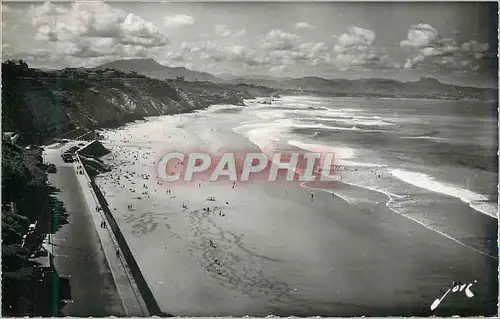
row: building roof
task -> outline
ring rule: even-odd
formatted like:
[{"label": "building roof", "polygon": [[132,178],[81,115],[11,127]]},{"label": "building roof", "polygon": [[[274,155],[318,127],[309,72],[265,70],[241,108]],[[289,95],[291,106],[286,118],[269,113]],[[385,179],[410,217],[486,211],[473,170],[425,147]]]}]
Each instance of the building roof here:
[{"label": "building roof", "polygon": [[36,258],[30,258],[29,260],[33,262],[35,262],[39,264],[38,267],[43,268],[50,268],[51,266],[51,261],[52,255],[50,254],[46,255],[48,256],[43,256]]}]

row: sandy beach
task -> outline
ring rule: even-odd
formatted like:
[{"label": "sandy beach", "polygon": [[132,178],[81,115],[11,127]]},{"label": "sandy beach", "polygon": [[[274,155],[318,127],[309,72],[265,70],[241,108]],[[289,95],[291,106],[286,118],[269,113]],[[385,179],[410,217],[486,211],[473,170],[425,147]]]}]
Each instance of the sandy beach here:
[{"label": "sandy beach", "polygon": [[[484,238],[472,240],[470,234],[462,233],[462,237],[436,232],[429,224],[421,225],[410,217],[398,214],[387,205],[388,197],[382,193],[338,182],[330,191],[309,189],[298,184],[258,182],[242,184],[201,182],[189,185],[160,184],[156,178],[156,162],[164,151],[175,146],[179,150],[204,145],[215,150],[223,146],[259,150],[244,137],[230,132],[232,126],[220,122],[203,126],[197,124],[204,115],[200,113],[190,115],[154,118],[146,122],[133,124],[119,130],[105,132],[104,145],[113,152],[103,159],[114,167],[113,171],[98,177],[97,182],[103,191],[157,301],[164,312],[180,316],[269,315],[326,316],[429,315],[431,302],[441,297],[454,281],[473,284],[474,298],[465,298],[462,292],[448,296],[433,314],[445,314],[462,309],[471,314],[482,314],[495,307],[497,290],[490,278],[496,277],[497,259],[486,250],[487,244],[473,246]],[[474,225],[489,229],[491,218],[479,213]],[[215,201],[206,200],[213,195]],[[311,202],[311,190],[315,198]],[[465,219],[456,225],[467,223]]]}]

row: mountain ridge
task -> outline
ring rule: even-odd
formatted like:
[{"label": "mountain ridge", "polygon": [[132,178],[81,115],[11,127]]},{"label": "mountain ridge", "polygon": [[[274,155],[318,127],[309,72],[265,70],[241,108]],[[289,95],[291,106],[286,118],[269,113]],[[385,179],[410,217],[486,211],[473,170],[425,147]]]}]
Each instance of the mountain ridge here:
[{"label": "mountain ridge", "polygon": [[295,78],[287,77],[283,78],[261,75],[236,76],[226,72],[216,76],[206,72],[200,72],[181,67],[170,67],[159,63],[150,57],[145,59],[123,59],[110,62],[97,67],[96,69],[114,69],[124,72],[131,72],[162,80],[178,80],[192,82],[210,82],[220,84],[242,84],[266,87],[279,90],[305,91],[312,94],[335,96],[399,97],[451,99],[487,99],[497,95],[493,89],[468,86],[461,86],[444,83],[435,78],[429,77],[423,77],[415,81],[401,81],[393,79],[379,78],[343,79],[328,79],[317,76],[308,76]]},{"label": "mountain ridge", "polygon": [[191,70],[184,67],[170,67],[159,63],[155,60],[151,58],[145,59],[125,59],[117,60],[103,64],[92,69],[115,69],[124,72],[135,72],[139,74],[163,80],[168,79],[176,79],[182,77],[186,80],[191,82],[198,81],[206,81],[215,82],[221,80],[209,73]]},{"label": "mountain ridge", "polygon": [[7,61],[2,64],[2,127],[3,131],[23,132],[23,138],[30,142],[58,137],[73,138],[84,136],[88,139],[94,139],[96,134],[89,134],[96,130],[121,126],[126,123],[152,116],[175,114],[190,112],[216,104],[244,105],[243,100],[255,98],[257,96],[269,96],[276,90],[242,85],[220,85],[209,82],[194,82],[156,79],[141,75],[106,69],[67,68],[62,70],[43,71],[39,69],[31,68],[23,61]]}]

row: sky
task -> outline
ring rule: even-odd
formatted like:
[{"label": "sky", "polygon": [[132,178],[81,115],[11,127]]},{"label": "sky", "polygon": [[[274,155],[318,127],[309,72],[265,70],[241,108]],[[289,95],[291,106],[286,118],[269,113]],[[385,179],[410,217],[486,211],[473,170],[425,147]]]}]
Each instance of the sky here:
[{"label": "sky", "polygon": [[489,87],[498,74],[497,53],[497,38],[498,20],[496,3],[419,3],[405,2],[355,3],[323,2],[319,3],[235,2],[106,2],[96,0],[72,2],[2,2],[2,59],[23,59],[33,68],[93,67],[113,60],[133,58],[152,58],[166,66],[180,66],[217,75],[225,73],[238,76],[255,75],[286,77],[316,76],[326,78],[388,78],[403,81],[413,81],[423,77],[433,77],[447,83]]}]

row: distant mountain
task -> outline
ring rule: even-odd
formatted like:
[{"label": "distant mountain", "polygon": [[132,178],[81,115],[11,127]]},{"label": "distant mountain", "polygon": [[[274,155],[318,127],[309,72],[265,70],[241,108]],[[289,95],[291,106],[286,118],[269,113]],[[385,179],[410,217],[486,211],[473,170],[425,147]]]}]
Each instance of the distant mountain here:
[{"label": "distant mountain", "polygon": [[389,79],[373,78],[352,80],[344,79],[326,79],[318,77],[304,77],[291,79],[289,78],[262,79],[250,78],[245,77],[226,80],[226,83],[243,83],[249,85],[258,85],[278,89],[333,96],[356,96],[379,97],[395,97],[451,99],[475,99],[490,100],[492,96],[496,99],[497,92],[488,88],[468,87],[454,85],[442,83],[438,80],[433,78],[425,77],[413,82],[405,82]]},{"label": "distant mountain", "polygon": [[[56,137],[75,138],[81,136],[90,139],[95,138],[96,134],[87,134],[99,129],[109,127],[116,127],[145,117],[152,116],[184,113],[206,108],[216,104],[244,105],[244,100],[262,96],[270,96],[279,90],[242,85],[220,84],[209,82],[195,82],[171,80],[161,80],[124,71],[78,68],[68,68],[60,70],[43,71],[35,68],[30,68],[25,62],[15,61],[8,61],[2,64],[1,72],[2,84],[2,127],[3,131],[21,132],[24,140],[31,142]],[[142,66],[153,65],[138,63]]]},{"label": "distant mountain", "polygon": [[251,75],[239,76],[229,73],[227,73],[217,74],[218,78],[219,78],[225,81],[238,81],[242,82],[247,81],[256,81],[260,80],[269,81],[275,81],[291,79],[293,78],[288,77],[276,77],[265,75]]},{"label": "distant mountain", "polygon": [[175,79],[182,76],[187,81],[201,81],[218,82],[221,80],[209,73],[190,70],[184,67],[169,67],[159,63],[153,59],[149,58],[150,59],[128,59],[118,60],[104,64],[95,68],[96,69],[113,69],[124,72],[135,72],[142,75],[163,80],[166,79]]},{"label": "distant mountain", "polygon": [[185,81],[192,82],[196,81],[213,82],[221,85],[228,84],[241,84],[290,91],[290,93],[303,93],[333,96],[397,97],[420,98],[455,99],[478,99],[487,100],[492,99],[492,93],[496,99],[497,93],[485,88],[465,87],[442,83],[436,79],[427,77],[413,82],[403,82],[391,79],[373,78],[352,80],[344,79],[327,79],[319,77],[310,76],[298,78],[278,78],[269,76],[259,75],[235,76],[229,73],[224,73],[217,76],[207,73],[190,70],[183,67],[169,67],[161,64],[152,59],[131,59],[127,60],[118,60],[100,66],[96,69],[114,69],[124,72],[135,72],[142,75],[163,80],[183,77]]}]

